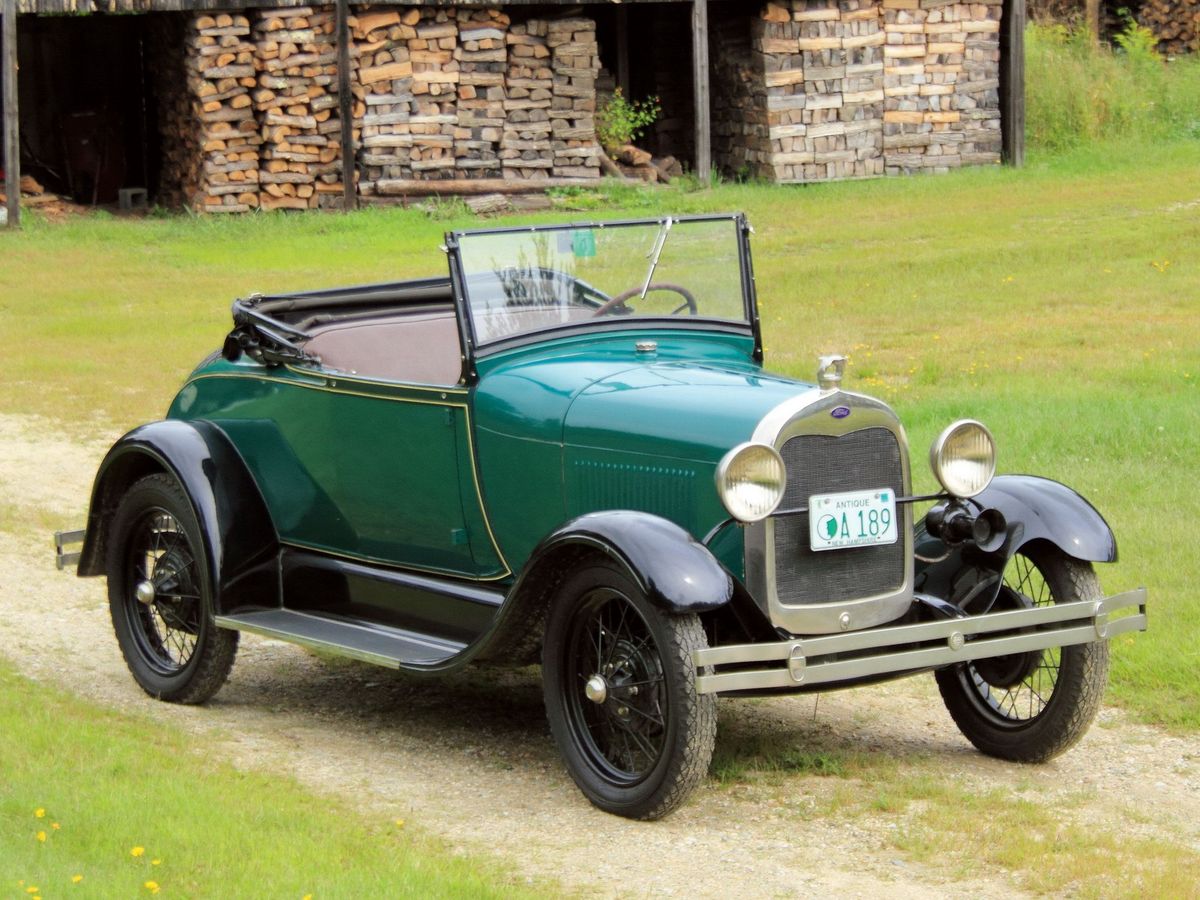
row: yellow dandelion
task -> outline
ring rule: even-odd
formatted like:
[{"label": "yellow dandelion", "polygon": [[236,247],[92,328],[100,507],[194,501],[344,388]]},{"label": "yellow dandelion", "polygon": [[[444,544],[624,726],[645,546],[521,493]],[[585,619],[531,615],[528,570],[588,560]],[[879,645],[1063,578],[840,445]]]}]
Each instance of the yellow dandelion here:
[{"label": "yellow dandelion", "polygon": [[56,831],[61,829],[61,827],[59,823],[55,822],[51,824],[51,829]]},{"label": "yellow dandelion", "polygon": [[47,839],[47,835],[45,831],[38,831],[36,835],[37,840],[44,843]]},{"label": "yellow dandelion", "polygon": [[313,900],[313,896],[311,893],[309,894],[304,895],[303,900]]},{"label": "yellow dandelion", "polygon": [[43,808],[37,808],[34,813],[35,817],[40,818],[44,818],[46,814],[46,810]]},{"label": "yellow dandelion", "polygon": [[154,859],[150,862],[153,866],[157,866],[161,865],[161,859]]},{"label": "yellow dandelion", "polygon": [[36,886],[30,886],[26,888],[26,892],[30,894],[35,894],[39,893],[40,889]]},{"label": "yellow dandelion", "polygon": [[84,877],[82,874],[77,874],[72,877],[72,883],[77,884],[81,883]]},{"label": "yellow dandelion", "polygon": [[152,880],[149,880],[144,883],[144,888],[153,894],[157,894],[160,889],[158,883]]},{"label": "yellow dandelion", "polygon": [[403,828],[405,824],[405,820],[399,818],[395,820],[395,825],[400,828]]},{"label": "yellow dandelion", "polygon": [[143,856],[145,852],[145,848],[141,846],[133,846],[130,851],[130,855],[135,858]]}]

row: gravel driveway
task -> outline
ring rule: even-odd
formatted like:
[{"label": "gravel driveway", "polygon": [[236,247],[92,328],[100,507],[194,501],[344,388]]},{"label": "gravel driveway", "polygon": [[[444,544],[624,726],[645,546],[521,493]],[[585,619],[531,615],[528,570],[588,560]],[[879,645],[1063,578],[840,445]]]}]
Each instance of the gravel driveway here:
[{"label": "gravel driveway", "polygon": [[[1010,873],[995,868],[917,863],[894,848],[895,817],[806,815],[815,798],[828,798],[845,780],[805,775],[702,786],[683,809],[659,823],[635,823],[599,813],[577,792],[557,758],[545,722],[536,670],[503,673],[479,669],[441,681],[418,680],[362,664],[322,659],[287,644],[246,635],[230,681],[208,706],[180,708],[148,699],[131,681],[113,638],[102,579],[81,579],[55,571],[49,535],[21,536],[0,530],[0,647],[29,676],[59,685],[102,706],[138,713],[192,732],[240,766],[286,771],[315,790],[353,796],[366,816],[399,817],[468,851],[495,853],[529,876],[551,876],[591,897],[644,894],[696,897],[831,895],[842,897],[1024,897]],[[739,747],[759,736],[816,750],[850,747],[869,755],[918,754],[923,765],[966,788],[1005,788],[1050,807],[1069,795],[1071,818],[1107,829],[1200,847],[1200,738],[1175,736],[1131,723],[1119,710],[1107,709],[1079,747],[1049,765],[1025,768],[978,755],[958,733],[943,710],[930,677],[813,698],[722,701],[718,747]],[[19,510],[40,510],[41,520],[66,528],[80,525],[95,467],[115,434],[70,440],[55,423],[30,417],[0,416],[0,500]]]}]

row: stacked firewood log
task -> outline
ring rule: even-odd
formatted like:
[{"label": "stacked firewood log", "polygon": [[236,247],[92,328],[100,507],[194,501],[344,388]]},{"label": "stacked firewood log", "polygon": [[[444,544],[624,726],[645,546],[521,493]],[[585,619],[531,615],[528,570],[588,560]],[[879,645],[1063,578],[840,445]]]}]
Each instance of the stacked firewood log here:
[{"label": "stacked firewood log", "polygon": [[263,139],[260,155],[261,206],[265,209],[304,209],[336,205],[341,199],[340,123],[338,114],[335,18],[332,12],[303,7],[259,11],[254,27],[258,84],[252,96]]},{"label": "stacked firewood log", "polygon": [[507,35],[507,86],[506,117],[500,148],[504,177],[512,179],[545,179],[555,164],[551,136],[552,127],[550,113],[553,98],[554,78],[547,41],[547,22],[533,19],[512,26]]},{"label": "stacked firewood log", "polygon": [[[999,162],[1000,120],[998,87],[1000,2],[967,3],[943,0],[791,0],[764,5],[752,38],[747,77],[735,81],[733,108],[740,108],[744,123],[741,148],[735,124],[720,123],[735,145],[724,154],[736,160],[739,155],[753,174],[767,174],[779,181],[806,181],[922,171],[944,171],[961,165]],[[766,142],[760,124],[765,106]]]},{"label": "stacked firewood log", "polygon": [[1159,40],[1158,48],[1161,53],[1171,55],[1189,52],[1200,52],[1200,0],[1145,0],[1138,17],[1140,23],[1151,30]]},{"label": "stacked firewood log", "polygon": [[499,151],[499,142],[506,122],[508,107],[506,76],[508,65],[507,33],[510,23],[509,16],[497,9],[460,10],[458,14],[458,46],[454,56],[460,68],[454,150],[455,167],[460,177],[499,177],[502,173]]},{"label": "stacked firewood log", "polygon": [[550,114],[552,124],[554,175],[560,177],[594,178],[599,175],[599,148],[595,140],[595,82],[600,69],[599,52],[593,19],[567,18],[547,22],[547,44],[551,52],[553,74],[553,92]]},{"label": "stacked firewood log", "polygon": [[183,186],[188,202],[194,207],[210,212],[243,212],[258,205],[259,146],[262,140],[252,107],[251,90],[256,85],[255,46],[249,40],[250,24],[246,15],[221,13],[192,17],[185,42],[192,120],[201,122],[200,151],[203,161],[198,171],[191,173]]},{"label": "stacked firewood log", "polygon": [[351,29],[358,65],[355,81],[356,89],[363,100],[354,115],[361,115],[361,144],[359,160],[363,167],[363,179],[359,188],[365,193],[371,193],[376,182],[381,178],[407,177],[411,175],[413,75],[413,64],[408,42],[417,38],[416,26],[421,18],[419,9],[389,9],[358,12]]}]

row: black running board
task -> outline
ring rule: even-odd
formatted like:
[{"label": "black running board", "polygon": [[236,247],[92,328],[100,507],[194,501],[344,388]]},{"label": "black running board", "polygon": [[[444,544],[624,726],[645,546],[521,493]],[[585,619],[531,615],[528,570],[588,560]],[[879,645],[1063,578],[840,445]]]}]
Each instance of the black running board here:
[{"label": "black running board", "polygon": [[297,644],[314,649],[395,669],[425,669],[442,668],[465,648],[467,644],[392,627],[358,622],[284,609],[270,609],[214,617],[219,627],[253,633]]}]

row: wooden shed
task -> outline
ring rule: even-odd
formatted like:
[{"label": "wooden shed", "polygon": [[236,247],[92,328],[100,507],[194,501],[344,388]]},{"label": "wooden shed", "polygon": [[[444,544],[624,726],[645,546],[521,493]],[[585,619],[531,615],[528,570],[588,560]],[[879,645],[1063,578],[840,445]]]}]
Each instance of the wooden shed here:
[{"label": "wooden shed", "polygon": [[[325,208],[395,195],[527,189],[595,181],[602,173],[595,127],[596,106],[619,85],[628,97],[658,96],[663,114],[641,141],[656,156],[672,156],[703,177],[714,167],[727,175],[796,182],[928,172],[1000,161],[1002,148],[1019,160],[1022,124],[1020,69],[1023,0],[794,0],[631,0],[582,3],[452,2],[347,4],[248,3],[243,0],[5,0],[19,11],[16,21],[22,164],[46,183],[85,202],[112,202],[121,188],[145,187],[155,202],[213,212],[241,212],[257,208]],[[12,82],[12,55],[7,44],[3,80]]]}]

